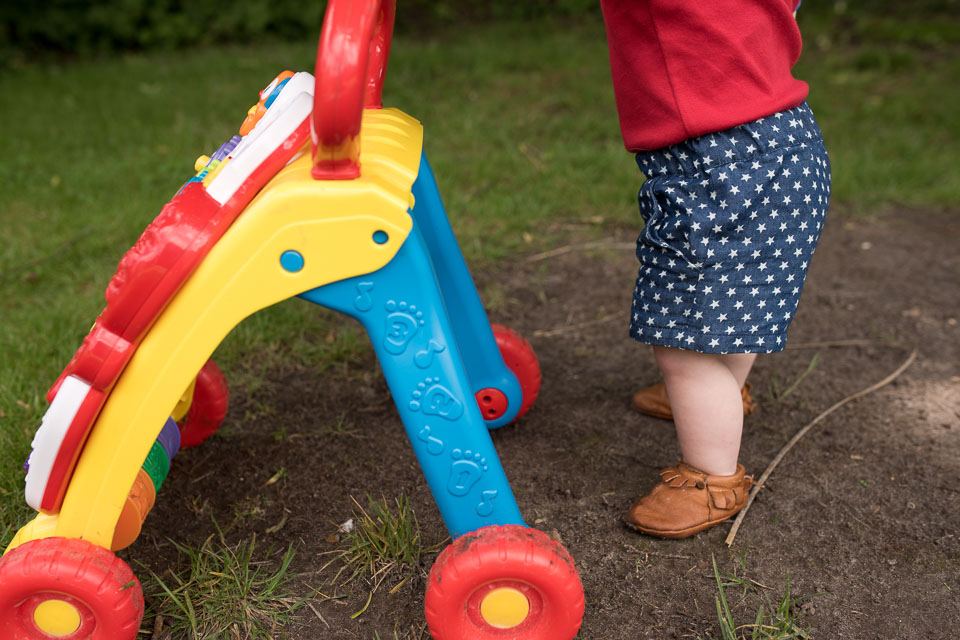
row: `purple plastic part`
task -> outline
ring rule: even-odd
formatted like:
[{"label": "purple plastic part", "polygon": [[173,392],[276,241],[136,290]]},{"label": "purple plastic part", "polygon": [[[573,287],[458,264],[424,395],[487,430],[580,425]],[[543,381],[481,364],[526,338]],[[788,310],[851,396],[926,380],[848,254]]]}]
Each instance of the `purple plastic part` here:
[{"label": "purple plastic part", "polygon": [[180,447],[180,432],[176,423],[172,418],[168,418],[157,439],[163,448],[171,462],[178,451]]},{"label": "purple plastic part", "polygon": [[33,452],[32,448],[30,453],[26,459],[23,466],[24,470],[24,471],[29,472],[29,468],[30,456],[31,456]]},{"label": "purple plastic part", "polygon": [[242,138],[238,135],[234,135],[231,139],[221,145],[211,157],[211,160],[216,160],[221,161],[227,157],[235,148]]}]

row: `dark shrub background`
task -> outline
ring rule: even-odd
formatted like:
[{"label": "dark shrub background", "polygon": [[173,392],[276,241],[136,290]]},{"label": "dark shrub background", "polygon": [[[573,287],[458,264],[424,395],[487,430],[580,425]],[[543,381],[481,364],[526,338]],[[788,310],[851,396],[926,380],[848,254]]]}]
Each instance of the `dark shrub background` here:
[{"label": "dark shrub background", "polygon": [[[0,0],[0,54],[7,64],[49,57],[68,57],[151,49],[171,49],[206,44],[243,43],[272,38],[301,39],[318,34],[326,4],[323,0],[238,0],[230,3],[205,0]],[[588,15],[599,16],[599,0],[399,0],[396,27],[399,33],[426,33],[447,28],[468,28],[473,24],[497,20],[550,20]],[[889,0],[857,0],[850,2],[804,0],[802,11],[832,16],[856,32],[856,16],[892,16],[902,12],[953,15],[960,7],[960,0],[916,0],[906,3]]]}]

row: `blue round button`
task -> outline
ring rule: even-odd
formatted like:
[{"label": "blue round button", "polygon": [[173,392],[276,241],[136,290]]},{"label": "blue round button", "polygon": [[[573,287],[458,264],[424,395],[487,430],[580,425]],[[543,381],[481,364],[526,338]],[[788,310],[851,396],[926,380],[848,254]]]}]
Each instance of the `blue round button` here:
[{"label": "blue round button", "polygon": [[374,232],[373,237],[374,242],[378,244],[385,244],[389,240],[389,236],[386,232],[382,230],[377,230],[379,231]]},{"label": "blue round button", "polygon": [[280,258],[280,262],[283,269],[289,272],[299,272],[304,267],[304,258],[299,252],[292,250],[288,250],[283,253]]}]

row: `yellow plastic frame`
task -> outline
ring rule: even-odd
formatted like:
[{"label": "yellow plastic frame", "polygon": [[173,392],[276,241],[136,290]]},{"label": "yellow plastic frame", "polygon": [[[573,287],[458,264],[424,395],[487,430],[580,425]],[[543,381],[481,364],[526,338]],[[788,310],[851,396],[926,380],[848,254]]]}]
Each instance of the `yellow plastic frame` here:
[{"label": "yellow plastic frame", "polygon": [[[361,134],[361,176],[349,181],[320,181],[312,179],[309,150],[281,170],[262,190],[219,241],[156,320],[115,385],[94,426],[79,459],[59,513],[39,516],[19,530],[6,552],[28,541],[55,536],[79,538],[109,549],[125,499],[152,444],[206,360],[234,326],[258,310],[322,285],[378,270],[394,257],[411,230],[412,186],[418,174],[422,145],[421,123],[397,109],[365,110]],[[280,256],[291,249],[304,257],[303,269],[292,273],[281,267]],[[372,239],[376,231],[386,232],[388,240],[381,244]]]}]

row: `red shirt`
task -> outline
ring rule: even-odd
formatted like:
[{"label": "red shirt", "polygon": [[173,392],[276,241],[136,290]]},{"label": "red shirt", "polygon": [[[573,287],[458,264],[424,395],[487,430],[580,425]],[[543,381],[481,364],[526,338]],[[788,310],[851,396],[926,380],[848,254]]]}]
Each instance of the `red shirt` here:
[{"label": "red shirt", "polygon": [[601,0],[607,35],[614,89],[625,146],[631,151],[656,149],[693,137],[727,129],[800,104],[807,97],[808,85],[792,77],[791,70],[801,52],[801,37],[793,13],[798,0]]}]

